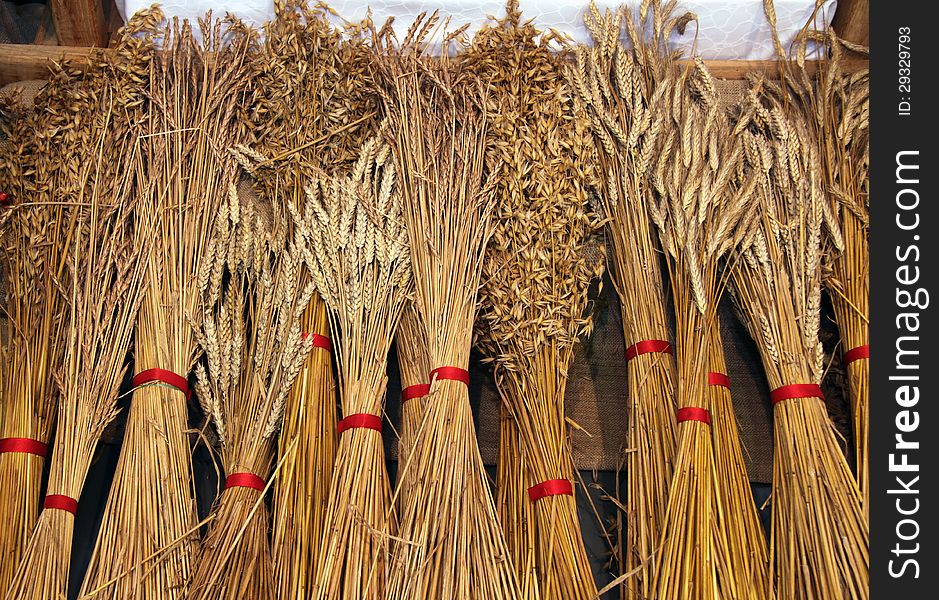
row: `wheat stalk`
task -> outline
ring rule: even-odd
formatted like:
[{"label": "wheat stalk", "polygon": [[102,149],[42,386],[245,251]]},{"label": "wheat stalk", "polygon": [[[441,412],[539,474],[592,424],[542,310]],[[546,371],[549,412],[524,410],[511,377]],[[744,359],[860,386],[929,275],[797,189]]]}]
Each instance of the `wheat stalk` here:
[{"label": "wheat stalk", "polygon": [[[664,284],[646,203],[646,178],[650,175],[664,116],[651,109],[662,101],[665,88],[658,84],[667,77],[670,53],[666,40],[678,21],[669,17],[676,3],[644,2],[637,16],[625,9],[603,13],[592,3],[585,15],[585,24],[593,40],[593,47],[577,47],[576,61],[567,71],[571,86],[589,118],[599,165],[598,211],[607,221],[607,244],[610,251],[612,280],[620,298],[626,347],[633,347],[640,342],[654,339],[656,351],[637,354],[628,361],[629,425],[627,435],[627,488],[624,572],[635,574],[626,579],[624,593],[628,597],[649,597],[653,594],[655,557],[659,538],[664,522],[676,440],[675,413],[676,368],[671,354],[660,351],[668,347],[670,335],[665,312]],[[621,37],[624,26],[631,46],[626,46]]]},{"label": "wheat stalk", "polygon": [[[785,386],[797,384],[817,385],[821,378],[824,357],[819,337],[822,243],[826,199],[821,184],[818,154],[803,117],[767,91],[758,79],[749,92],[749,103],[735,127],[738,132],[749,130],[744,146],[746,161],[758,178],[752,201],[758,204],[759,218],[737,248],[741,258],[732,265],[734,298],[759,349],[770,385],[778,399]],[[775,440],[771,577],[777,577],[778,596],[786,598],[868,598],[868,526],[862,512],[860,491],[843,455],[823,401],[815,397],[795,398],[788,392],[774,404]]]},{"label": "wheat stalk", "polygon": [[833,210],[824,212],[826,219],[837,221],[840,226],[840,235],[826,235],[823,268],[841,338],[848,379],[853,426],[854,455],[858,482],[863,498],[865,516],[869,516],[869,366],[869,312],[870,258],[868,238],[869,222],[869,70],[847,73],[841,68],[846,51],[867,51],[846,43],[831,30],[821,31],[808,30],[796,40],[799,56],[806,54],[809,43],[819,43],[825,51],[814,76],[807,72],[804,61],[793,68],[784,62],[782,74],[784,90],[795,109],[801,110],[809,124],[809,131],[818,149],[823,184]]},{"label": "wheat stalk", "polygon": [[435,60],[425,56],[426,41],[438,24],[436,14],[418,19],[401,47],[387,47],[380,63],[386,92],[385,100],[403,203],[402,215],[410,236],[410,253],[415,282],[417,310],[426,331],[428,361],[433,369],[448,368],[430,376],[430,392],[425,404],[426,410],[407,464],[410,474],[401,473],[402,481],[410,481],[405,504],[401,506],[398,534],[401,541],[393,546],[387,586],[388,595],[395,598],[460,597],[515,598],[518,594],[518,584],[498,520],[477,444],[466,382],[483,256],[489,234],[493,189],[482,181],[486,130],[482,92],[467,80],[459,64],[445,56]]},{"label": "wheat stalk", "polygon": [[716,310],[726,281],[718,262],[748,234],[756,213],[749,199],[756,179],[744,173],[741,140],[731,135],[729,120],[719,107],[712,77],[700,59],[689,68],[672,65],[672,75],[661,83],[666,92],[652,109],[666,117],[651,181],[649,207],[651,220],[656,224],[669,271],[675,314],[678,378],[678,442],[675,467],[656,567],[656,596],[662,598],[771,597],[765,547],[752,498],[745,493],[748,485],[730,405],[716,405],[710,375],[715,365],[725,374]]},{"label": "wheat stalk", "polygon": [[[244,59],[252,39],[246,34],[236,35],[223,44],[222,35],[231,35],[236,23],[225,23],[209,18],[201,24],[201,42],[197,42],[188,23],[169,25],[162,35],[162,48],[152,66],[149,95],[152,108],[144,128],[147,137],[141,141],[144,164],[150,184],[141,198],[137,216],[140,228],[156,232],[145,266],[151,281],[136,324],[135,372],[145,375],[151,369],[165,369],[187,381],[199,351],[190,320],[200,302],[199,268],[229,183],[236,177],[236,163],[226,149],[237,142],[236,109],[244,100]],[[82,588],[82,596],[90,598],[181,598],[185,592],[198,542],[196,528],[198,520],[191,478],[192,467],[188,430],[188,384],[179,389],[159,380],[136,389],[131,402],[121,453],[103,515],[101,528]]]},{"label": "wheat stalk", "polygon": [[401,419],[397,449],[398,453],[399,474],[395,493],[399,506],[406,506],[410,487],[413,481],[407,477],[414,472],[409,467],[412,448],[416,442],[416,435],[420,428],[425,410],[424,406],[429,387],[428,381],[431,368],[429,364],[426,349],[426,335],[413,301],[405,309],[398,327],[395,343],[402,389],[401,408]]},{"label": "wheat stalk", "polygon": [[265,207],[241,202],[233,184],[216,220],[216,226],[202,269],[211,274],[203,293],[201,314],[197,314],[197,336],[206,360],[196,365],[196,391],[204,412],[214,426],[219,439],[221,460],[226,473],[226,485],[213,510],[212,525],[204,540],[196,561],[187,597],[195,599],[222,598],[272,599],[277,597],[268,531],[268,516],[263,496],[275,457],[275,436],[280,427],[287,398],[313,346],[313,337],[301,335],[300,320],[314,291],[312,282],[300,288],[300,273],[305,269],[300,256],[288,251],[284,222],[276,213],[269,220],[261,213]]},{"label": "wheat stalk", "polygon": [[[408,233],[401,215],[402,209],[390,147],[376,139],[367,141],[349,177],[314,177],[308,186],[306,204],[292,210],[297,251],[304,256],[321,297],[329,309],[331,329],[336,344],[343,423],[365,414],[380,422],[387,385],[386,362],[399,319],[412,294],[412,284]],[[391,513],[391,492],[380,431],[355,426],[341,433],[325,520],[328,525],[323,538],[314,593],[318,598],[384,598],[385,557],[388,551],[388,535],[393,534],[394,519]]]}]

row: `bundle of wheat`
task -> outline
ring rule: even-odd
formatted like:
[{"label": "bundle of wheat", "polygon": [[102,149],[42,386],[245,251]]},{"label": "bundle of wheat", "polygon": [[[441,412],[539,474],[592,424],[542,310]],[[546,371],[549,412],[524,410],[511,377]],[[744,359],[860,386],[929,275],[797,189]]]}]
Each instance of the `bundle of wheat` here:
[{"label": "bundle of wheat", "polygon": [[152,103],[140,149],[150,185],[140,199],[137,215],[140,227],[154,232],[153,245],[145,261],[150,280],[138,317],[135,341],[135,384],[121,452],[103,516],[100,531],[82,589],[82,595],[99,598],[182,598],[198,543],[197,514],[192,483],[188,426],[189,374],[199,351],[189,319],[199,306],[198,269],[208,247],[215,220],[229,184],[235,179],[237,165],[226,149],[238,141],[237,108],[243,101],[246,72],[244,58],[251,43],[250,36],[211,20],[203,22],[198,43],[187,22],[167,29],[162,37],[162,49],[153,62],[149,94]]},{"label": "bundle of wheat", "polygon": [[[827,239],[823,266],[825,283],[829,291],[842,342],[842,358],[846,366],[853,423],[854,456],[856,463],[856,473],[867,517],[869,508],[869,310],[870,261],[868,244],[869,212],[868,180],[869,171],[869,70],[848,73],[843,68],[843,60],[847,51],[866,54],[868,50],[841,40],[831,30],[823,32],[807,31],[798,41],[798,70],[783,62],[782,77],[788,96],[806,117],[821,159],[822,175],[825,190],[833,199],[836,215],[841,227],[841,239]],[[820,43],[827,51],[814,76],[808,73],[804,59],[810,43]],[[767,11],[775,25],[770,1]]]},{"label": "bundle of wheat", "polygon": [[131,216],[135,200],[149,184],[141,164],[138,133],[142,122],[145,89],[152,52],[152,32],[160,15],[154,11],[137,16],[122,33],[116,55],[102,58],[86,78],[75,83],[75,98],[85,103],[75,126],[80,138],[76,162],[64,165],[73,184],[60,190],[62,202],[72,203],[76,212],[72,245],[64,252],[67,265],[68,325],[62,344],[64,358],[55,375],[59,390],[55,438],[46,495],[40,515],[5,596],[9,599],[66,598],[74,520],[83,484],[102,433],[117,414],[118,389],[126,369],[127,357],[146,276],[143,258],[149,250],[150,231],[135,228]]},{"label": "bundle of wheat", "polygon": [[424,412],[424,400],[429,392],[428,376],[430,369],[426,352],[426,339],[420,317],[413,302],[404,311],[398,329],[395,342],[402,390],[401,399],[401,418],[398,443],[398,453],[399,475],[396,484],[396,501],[401,506],[406,505],[408,492],[411,483],[406,476],[414,471],[408,468],[411,449],[415,442],[415,436],[420,427]]},{"label": "bundle of wheat", "polygon": [[[482,93],[445,49],[440,59],[426,57],[427,38],[438,22],[436,15],[419,18],[400,47],[387,46],[380,64],[386,87],[386,101],[403,203],[403,219],[408,228],[416,292],[416,306],[426,332],[430,387],[423,418],[407,463],[411,483],[400,515],[398,539],[391,559],[387,593],[394,598],[516,598],[519,586],[498,520],[479,451],[468,394],[468,366],[484,250],[489,236],[493,189],[483,184],[486,124],[482,106]],[[442,40],[449,47],[451,38]]]},{"label": "bundle of wheat", "polygon": [[757,80],[748,93],[749,101],[736,126],[737,133],[747,130],[744,147],[747,162],[758,177],[752,201],[758,204],[760,217],[737,248],[741,256],[732,266],[734,297],[751,336],[756,340],[772,391],[775,437],[771,576],[776,574],[778,595],[785,598],[868,598],[868,526],[862,512],[860,491],[839,445],[819,388],[824,358],[819,336],[823,224],[837,240],[838,227],[821,185],[819,156],[802,116],[771,95],[762,93],[763,83]]},{"label": "bundle of wheat", "polygon": [[[509,444],[499,455],[522,453],[513,461],[515,468],[526,467],[522,475],[513,477],[501,464],[502,484],[521,484],[520,489],[506,492],[504,498],[532,502],[535,521],[521,528],[535,542],[531,549],[520,543],[514,558],[522,581],[534,570],[538,586],[528,586],[538,598],[592,599],[598,594],[583,544],[572,482],[574,470],[564,406],[567,377],[578,339],[592,329],[587,291],[603,270],[602,253],[588,253],[591,238],[600,228],[600,221],[587,207],[587,186],[592,182],[593,150],[585,119],[576,113],[571,91],[562,73],[563,55],[550,50],[551,36],[544,36],[530,23],[522,25],[517,2],[509,1],[505,18],[481,30],[461,56],[469,71],[488,88],[487,175],[496,192],[493,232],[484,261],[476,344],[493,365],[500,394],[518,427],[503,423],[503,440]],[[513,528],[506,513],[503,525]]]},{"label": "bundle of wheat", "polygon": [[[678,376],[678,445],[656,569],[656,596],[660,598],[770,597],[765,542],[751,548],[748,543],[759,539],[760,531],[748,531],[748,527],[759,527],[753,500],[733,494],[748,482],[725,477],[746,475],[725,458],[740,456],[739,439],[720,436],[727,430],[714,428],[711,383],[727,383],[724,371],[711,371],[713,364],[723,364],[716,310],[726,281],[719,264],[723,256],[738,245],[751,228],[757,214],[750,199],[757,178],[743,175],[741,137],[730,136],[730,122],[719,106],[711,75],[699,59],[690,68],[676,67],[672,77],[660,83],[666,91],[652,109],[664,118],[647,202],[668,265],[675,316]],[[724,419],[734,419],[732,411],[719,416]],[[717,447],[724,462],[716,463]]]},{"label": "bundle of wheat", "polygon": [[315,291],[312,282],[301,287],[299,273],[304,269],[300,257],[287,250],[285,227],[276,214],[266,220],[260,211],[267,207],[240,202],[234,185],[230,186],[216,221],[216,227],[199,270],[202,312],[196,315],[198,340],[207,360],[196,365],[196,393],[203,410],[213,424],[219,440],[221,461],[226,473],[225,484],[211,516],[213,522],[199,551],[186,598],[201,599],[277,599],[268,528],[268,515],[264,497],[275,456],[275,440],[289,392],[313,346],[312,336],[303,336],[299,320]]},{"label": "bundle of wheat", "polygon": [[[659,83],[667,78],[671,57],[666,43],[672,30],[685,20],[671,18],[672,1],[664,9],[659,1],[644,2],[637,17],[625,9],[602,14],[593,2],[584,19],[593,39],[593,47],[578,47],[576,63],[568,71],[578,101],[584,105],[592,127],[600,169],[599,208],[608,221],[607,243],[611,253],[611,276],[620,297],[628,367],[629,424],[626,445],[627,486],[624,570],[628,575],[624,592],[630,597],[651,597],[654,583],[654,557],[664,524],[676,437],[675,410],[675,364],[672,356],[660,260],[648,217],[646,178],[650,173],[664,117],[652,111],[665,90]],[[625,45],[621,37],[624,22],[630,45]]]},{"label": "bundle of wheat", "polygon": [[3,346],[0,368],[2,399],[0,403],[0,486],[6,491],[0,498],[0,519],[6,525],[0,529],[0,590],[7,589],[38,515],[43,468],[54,423],[57,400],[52,374],[54,365],[59,364],[67,319],[67,296],[61,291],[68,288],[66,258],[74,228],[75,211],[65,199],[74,198],[84,130],[74,124],[88,108],[88,101],[78,101],[82,79],[62,68],[57,68],[37,97],[35,106],[29,110],[17,104],[5,107],[3,123],[7,143],[0,146],[1,199],[0,206],[2,245],[0,252],[5,291]]},{"label": "bundle of wheat", "polygon": [[[369,65],[373,59],[361,24],[345,36],[329,22],[322,4],[311,8],[305,0],[277,0],[275,19],[265,26],[263,47],[252,59],[251,85],[255,94],[244,118],[255,139],[243,151],[245,163],[262,197],[284,210],[303,203],[305,187],[312,181],[316,169],[343,174],[352,166],[364,141],[376,131],[380,105]],[[319,296],[314,294],[301,322],[303,330],[311,334],[315,347],[287,401],[278,452],[282,467],[276,482],[272,544],[279,597],[305,600],[311,592],[325,528],[324,520],[337,444],[336,398],[326,308]],[[300,280],[305,286],[309,276],[304,272]]]},{"label": "bundle of wheat", "polygon": [[308,185],[306,204],[291,210],[296,233],[294,243],[311,271],[319,293],[329,309],[331,330],[335,338],[343,419],[337,424],[340,437],[325,520],[329,524],[322,542],[315,589],[316,598],[385,598],[385,559],[393,526],[390,483],[387,472],[381,431],[383,407],[387,384],[387,358],[399,319],[412,294],[412,285],[408,234],[401,217],[402,208],[389,146],[373,138],[363,146],[359,160],[348,177],[316,178]]}]

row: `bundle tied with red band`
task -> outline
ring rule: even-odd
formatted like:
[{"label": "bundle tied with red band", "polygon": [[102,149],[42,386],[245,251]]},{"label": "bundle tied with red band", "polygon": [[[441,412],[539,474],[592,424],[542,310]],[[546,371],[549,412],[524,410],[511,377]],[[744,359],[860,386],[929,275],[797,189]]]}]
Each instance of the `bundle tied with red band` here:
[{"label": "bundle tied with red band", "polygon": [[77,511],[78,504],[77,500],[67,495],[55,494],[50,494],[45,497],[43,504],[44,509],[60,510],[75,515]]},{"label": "bundle tied with red band", "polygon": [[331,352],[332,348],[331,340],[326,336],[315,333],[303,332],[301,335],[304,340],[312,336],[312,342],[313,348],[316,348]]},{"label": "bundle tied with red band", "polygon": [[38,440],[27,438],[12,437],[10,438],[4,438],[0,439],[0,454],[9,453],[20,453],[33,455],[45,458],[48,453],[48,445]]},{"label": "bundle tied with red band", "polygon": [[439,381],[447,380],[460,382],[468,386],[469,384],[469,373],[466,369],[450,366],[442,366],[431,371],[429,377],[432,382],[435,378]]},{"label": "bundle tied with red band", "polygon": [[430,390],[430,384],[417,384],[406,387],[402,390],[401,397],[401,402],[403,403],[415,399],[421,398],[428,395]]},{"label": "bundle tied with red band", "polygon": [[165,384],[177,389],[185,395],[188,401],[191,397],[191,390],[186,378],[174,372],[168,370],[157,368],[153,368],[142,371],[134,376],[132,384],[136,387],[143,386],[149,384]]},{"label": "bundle tied with red band", "polygon": [[360,413],[347,416],[338,422],[337,426],[337,430],[340,434],[348,430],[355,429],[368,429],[380,432],[382,431],[382,417],[366,413]]},{"label": "bundle tied with red band", "polygon": [[551,479],[543,482],[529,488],[527,491],[531,502],[535,502],[546,497],[562,495],[573,496],[573,490],[572,483],[567,479]]},{"label": "bundle tied with red band", "polygon": [[770,393],[770,397],[771,401],[774,406],[781,402],[792,399],[811,398],[816,398],[824,400],[824,395],[819,385],[815,384],[789,384],[773,389]]},{"label": "bundle tied with red band", "polygon": [[236,472],[227,476],[225,482],[224,490],[228,490],[234,488],[247,488],[262,491],[266,488],[266,484],[263,478],[251,472]]},{"label": "bundle tied with red band", "polygon": [[684,407],[677,410],[676,419],[678,423],[689,421],[695,421],[710,425],[711,419],[709,411],[706,409],[698,407]]},{"label": "bundle tied with red band", "polygon": [[857,361],[870,358],[870,346],[865,344],[851,349],[847,351],[843,354],[843,362],[847,365],[851,364]]},{"label": "bundle tied with red band", "polygon": [[652,353],[657,353],[672,354],[671,344],[667,341],[661,340],[642,340],[628,347],[626,351],[626,359],[631,360],[642,355]]}]

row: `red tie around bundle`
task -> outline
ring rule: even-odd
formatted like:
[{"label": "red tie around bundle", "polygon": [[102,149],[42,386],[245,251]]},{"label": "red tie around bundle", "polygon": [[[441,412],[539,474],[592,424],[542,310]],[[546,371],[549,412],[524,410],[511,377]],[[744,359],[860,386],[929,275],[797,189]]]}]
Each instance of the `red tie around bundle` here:
[{"label": "red tie around bundle", "polygon": [[429,377],[430,381],[433,381],[435,376],[437,380],[447,380],[458,381],[468,386],[469,384],[469,372],[466,370],[458,367],[446,366],[439,367],[431,371]]},{"label": "red tie around bundle", "polygon": [[315,333],[311,334],[307,332],[303,332],[301,335],[304,340],[312,335],[312,343],[313,347],[322,349],[328,352],[332,351],[331,341],[328,337]]},{"label": "red tie around bundle", "polygon": [[191,391],[186,378],[174,372],[158,368],[153,368],[142,371],[134,376],[133,381],[133,386],[138,387],[148,383],[160,382],[171,386],[179,390],[186,396],[187,400],[190,399]]},{"label": "red tie around bundle", "polygon": [[531,502],[535,502],[540,499],[550,496],[563,495],[573,495],[573,490],[571,482],[566,479],[555,479],[548,480],[531,487],[527,490]]},{"label": "red tie around bundle", "polygon": [[430,388],[430,384],[416,384],[402,389],[401,400],[402,403],[428,395]]},{"label": "red tie around bundle", "polygon": [[770,392],[770,398],[773,405],[786,400],[802,398],[818,398],[824,400],[824,395],[819,385],[815,384],[792,384],[785,385],[775,389]]},{"label": "red tie around bundle", "polygon": [[45,458],[48,452],[48,445],[35,439],[27,438],[4,438],[0,440],[0,454],[7,453],[23,453],[30,454]]},{"label": "red tie around bundle", "polygon": [[626,349],[626,360],[631,360],[641,355],[651,353],[661,353],[672,354],[671,343],[661,340],[644,340],[638,342]]},{"label": "red tie around bundle", "polygon": [[708,386],[716,386],[723,387],[729,389],[730,387],[730,382],[729,378],[726,374],[717,372],[708,372]]},{"label": "red tie around bundle", "polygon": [[870,345],[863,345],[851,349],[844,353],[843,358],[843,362],[847,365],[859,360],[870,358]]},{"label": "red tie around bundle", "polygon": [[711,421],[709,411],[705,409],[697,407],[685,407],[679,409],[676,414],[677,422],[679,423],[687,421],[696,421],[710,425]]},{"label": "red tie around bundle", "polygon": [[62,510],[73,515],[77,513],[78,504],[77,500],[65,495],[52,494],[45,497],[43,505],[44,509]]},{"label": "red tie around bundle", "polygon": [[347,416],[338,422],[337,426],[337,430],[340,434],[347,430],[360,428],[365,429],[369,429],[382,432],[382,417],[366,413],[359,413]]},{"label": "red tie around bundle", "polygon": [[253,473],[247,472],[237,472],[231,474],[226,477],[224,489],[227,490],[231,488],[242,487],[248,488],[260,491],[264,490],[266,486],[265,480]]}]

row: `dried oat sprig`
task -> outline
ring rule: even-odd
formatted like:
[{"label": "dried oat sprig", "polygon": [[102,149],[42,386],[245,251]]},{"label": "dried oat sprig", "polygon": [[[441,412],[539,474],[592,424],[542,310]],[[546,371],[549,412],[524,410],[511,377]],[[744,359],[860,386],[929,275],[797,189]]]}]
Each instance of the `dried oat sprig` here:
[{"label": "dried oat sprig", "polygon": [[[803,116],[763,87],[758,79],[751,88],[749,101],[736,126],[737,132],[750,130],[743,147],[746,163],[759,178],[751,201],[757,204],[760,217],[736,249],[742,257],[732,265],[734,299],[759,350],[772,389],[795,384],[817,385],[821,380],[824,356],[819,338],[823,227],[837,227],[837,223],[826,223],[823,205],[829,201],[823,190],[818,150]],[[842,452],[824,402],[817,397],[785,398],[774,405],[775,440],[771,574],[776,579],[779,598],[868,598],[868,524],[863,515],[860,491]]]},{"label": "dried oat sprig", "polygon": [[[290,208],[294,224],[296,252],[302,256],[328,309],[338,368],[342,416],[365,415],[381,421],[387,385],[387,358],[400,318],[413,295],[409,245],[390,147],[379,138],[367,140],[349,176],[315,176],[307,187],[306,204]],[[384,598],[389,536],[394,534],[390,483],[380,431],[364,427],[354,427],[341,433],[325,520],[329,525],[323,537],[313,596],[317,598]]]},{"label": "dried oat sprig", "polygon": [[[527,490],[547,481],[564,480],[573,486],[574,468],[564,406],[567,377],[578,340],[592,329],[588,291],[603,272],[603,255],[593,240],[603,223],[588,207],[588,188],[594,177],[594,153],[585,118],[579,114],[563,72],[566,56],[553,52],[551,35],[544,36],[530,23],[522,23],[517,1],[508,3],[506,18],[484,27],[461,56],[475,77],[488,88],[487,175],[496,190],[493,230],[484,261],[476,344],[494,369],[500,394],[507,404],[500,441],[499,507],[525,598],[594,598],[598,594],[583,544],[574,494],[558,494],[532,501]],[[520,514],[510,512],[514,504]]]},{"label": "dried oat sprig", "polygon": [[280,427],[288,394],[314,344],[311,336],[302,336],[300,318],[313,292],[313,284],[299,285],[300,273],[305,269],[301,257],[288,250],[284,223],[264,216],[264,207],[241,201],[232,184],[216,224],[205,259],[214,263],[205,269],[219,278],[211,280],[196,318],[197,335],[206,360],[196,365],[196,391],[203,410],[219,436],[221,461],[230,483],[235,472],[245,474],[254,484],[224,489],[213,511],[214,520],[197,557],[187,597],[197,599],[245,598],[272,599],[277,597],[268,531],[268,519],[262,491],[271,472],[275,453],[275,435]]},{"label": "dried oat sprig", "polygon": [[138,190],[147,183],[140,175],[139,133],[158,11],[143,11],[120,32],[113,54],[94,53],[84,73],[67,66],[58,68],[38,98],[34,111],[11,125],[11,144],[2,161],[15,205],[7,224],[17,235],[6,239],[5,276],[9,278],[8,314],[11,334],[9,351],[3,381],[17,391],[15,397],[7,387],[3,403],[3,437],[27,437],[48,443],[54,418],[56,443],[50,454],[47,492],[69,510],[46,508],[37,516],[42,463],[19,454],[0,454],[0,477],[11,502],[3,505],[3,556],[0,577],[7,598],[65,597],[75,506],[101,435],[116,414],[117,392],[124,373],[134,321],[145,279],[139,260],[146,247],[147,231],[135,231],[130,217]]}]

